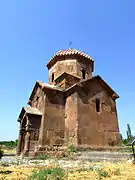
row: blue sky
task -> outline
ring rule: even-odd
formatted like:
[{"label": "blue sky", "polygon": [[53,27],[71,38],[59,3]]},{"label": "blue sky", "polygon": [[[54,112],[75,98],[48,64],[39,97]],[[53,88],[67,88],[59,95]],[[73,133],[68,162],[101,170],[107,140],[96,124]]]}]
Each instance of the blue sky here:
[{"label": "blue sky", "polygon": [[0,140],[15,140],[18,135],[18,127],[17,118],[22,106],[26,105],[33,86],[36,80],[47,82],[48,78],[48,72],[45,65],[54,53],[61,49],[65,49],[69,47],[69,41],[73,42],[72,47],[84,51],[94,58],[95,62],[95,74],[99,74],[104,80],[108,82],[111,87],[120,95],[120,99],[117,100],[117,104],[120,130],[124,135],[125,133],[126,124],[129,123],[134,133],[135,133],[135,83],[134,79],[135,73],[134,69],[135,65],[135,13],[134,9],[135,5],[135,1],[118,0],[93,0],[52,0],[48,1],[40,0],[25,0],[21,1],[15,0],[7,0],[3,1],[0,1],[0,81],[1,85],[0,92],[0,97],[1,101],[0,106]]}]

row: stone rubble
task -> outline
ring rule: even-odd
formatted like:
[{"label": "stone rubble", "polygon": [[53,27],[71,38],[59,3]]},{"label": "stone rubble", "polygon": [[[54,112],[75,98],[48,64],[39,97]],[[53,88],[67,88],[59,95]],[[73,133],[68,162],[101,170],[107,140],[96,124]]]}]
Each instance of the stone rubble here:
[{"label": "stone rubble", "polygon": [[46,166],[44,167],[49,166],[58,166],[66,170],[72,170],[72,168],[75,169],[79,169],[83,168],[84,169],[93,168],[93,169],[97,168],[101,168],[104,167],[100,165],[96,166],[98,165],[92,165],[91,162],[87,161],[79,160],[61,160],[63,159],[58,160],[54,159],[40,160],[36,159],[32,160],[25,158],[24,159],[17,157],[3,157],[0,161],[0,166],[4,165],[4,166],[8,165],[6,166],[17,165],[23,167],[29,167]]}]

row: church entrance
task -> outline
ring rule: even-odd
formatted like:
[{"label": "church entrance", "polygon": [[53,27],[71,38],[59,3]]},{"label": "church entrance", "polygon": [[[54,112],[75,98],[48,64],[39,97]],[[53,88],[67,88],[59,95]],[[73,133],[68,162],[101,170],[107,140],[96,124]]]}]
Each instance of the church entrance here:
[{"label": "church entrance", "polygon": [[25,141],[26,131],[26,119],[25,117],[22,123],[22,125],[20,131],[21,140],[20,145],[20,152],[23,153],[25,145]]}]

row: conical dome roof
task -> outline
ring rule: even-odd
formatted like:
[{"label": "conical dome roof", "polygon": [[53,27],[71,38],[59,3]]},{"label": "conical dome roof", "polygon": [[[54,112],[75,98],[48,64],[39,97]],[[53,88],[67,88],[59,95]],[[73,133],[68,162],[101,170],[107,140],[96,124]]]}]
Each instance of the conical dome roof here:
[{"label": "conical dome roof", "polygon": [[58,51],[50,60],[46,66],[49,68],[56,62],[57,62],[58,58],[62,57],[66,57],[64,58],[72,56],[77,57],[83,57],[89,60],[93,61],[92,57],[91,57],[85,53],[81,51],[71,48],[68,49],[64,50],[62,50]]}]

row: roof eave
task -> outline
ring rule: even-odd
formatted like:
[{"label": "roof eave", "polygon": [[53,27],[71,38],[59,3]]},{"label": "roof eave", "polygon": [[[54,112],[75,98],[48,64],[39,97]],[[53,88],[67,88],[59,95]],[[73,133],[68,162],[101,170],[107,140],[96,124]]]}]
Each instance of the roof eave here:
[{"label": "roof eave", "polygon": [[91,57],[87,57],[79,54],[68,54],[66,55],[54,55],[49,61],[46,65],[46,66],[49,70],[52,66],[52,64],[55,64],[57,62],[58,58],[62,58],[63,57],[65,59],[71,57],[75,56],[73,57],[79,57],[77,58],[82,57],[86,59],[87,59],[87,60],[92,62],[92,73],[94,69],[94,61]]},{"label": "roof eave", "polygon": [[58,89],[46,86],[45,87],[44,85],[43,90],[48,89],[56,91],[63,92],[63,90],[62,89]]},{"label": "roof eave", "polygon": [[96,76],[94,76],[100,79],[112,92],[112,98],[114,99],[118,99],[119,97],[119,96],[107,83],[98,75]]},{"label": "roof eave", "polygon": [[[29,98],[30,102],[32,99],[32,95],[33,97],[34,90],[37,86],[37,85],[41,87],[41,86],[37,80],[32,90],[31,94]],[[28,102],[29,102],[29,101],[28,100]]]},{"label": "roof eave", "polygon": [[47,89],[53,90],[61,92],[63,92],[63,90],[62,89],[58,89],[44,85],[43,87],[38,80],[37,82],[36,80],[36,82],[33,88],[30,96],[27,103],[29,105],[31,105],[32,97],[33,97],[35,88],[38,86],[42,88],[42,90]]},{"label": "roof eave", "polygon": [[19,122],[21,122],[22,118],[22,116],[23,118],[26,113],[26,115],[29,114],[38,116],[42,116],[42,112],[30,112],[29,110],[29,112],[24,108],[26,107],[22,107],[22,108],[17,120]]}]

